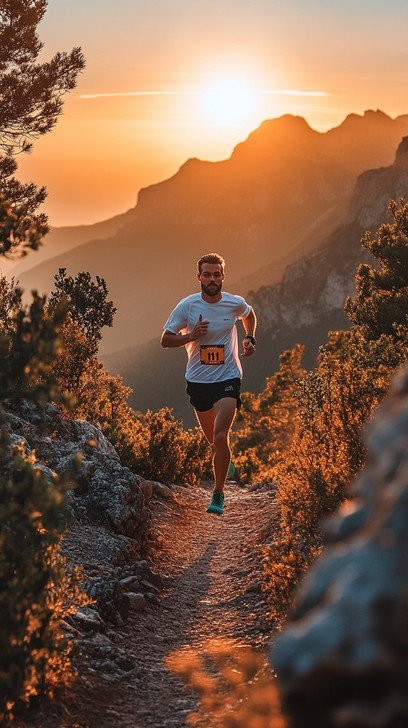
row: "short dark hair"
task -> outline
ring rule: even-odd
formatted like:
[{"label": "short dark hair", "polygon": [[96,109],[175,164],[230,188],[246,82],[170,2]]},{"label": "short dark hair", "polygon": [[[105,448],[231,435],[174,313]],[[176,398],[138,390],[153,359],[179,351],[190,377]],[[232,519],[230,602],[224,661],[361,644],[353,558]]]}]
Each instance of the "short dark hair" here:
[{"label": "short dark hair", "polygon": [[200,275],[202,266],[204,263],[215,264],[219,264],[221,267],[222,273],[224,273],[225,261],[223,257],[217,253],[209,253],[204,255],[197,261],[197,266],[198,272]]}]

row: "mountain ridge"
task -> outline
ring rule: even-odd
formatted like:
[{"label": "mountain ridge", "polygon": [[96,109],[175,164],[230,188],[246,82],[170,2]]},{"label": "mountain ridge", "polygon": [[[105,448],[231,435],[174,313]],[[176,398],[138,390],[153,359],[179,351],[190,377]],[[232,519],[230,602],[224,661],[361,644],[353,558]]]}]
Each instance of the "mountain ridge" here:
[{"label": "mountain ridge", "polygon": [[[59,267],[66,267],[71,276],[82,270],[104,277],[117,310],[114,327],[103,332],[102,353],[120,349],[126,341],[129,345],[150,340],[153,331],[159,331],[168,311],[179,298],[190,293],[193,280],[192,262],[209,249],[218,249],[227,260],[228,287],[241,280],[244,271],[248,279],[262,267],[266,271],[296,250],[301,255],[303,240],[308,251],[319,244],[319,235],[313,241],[313,227],[329,210],[333,210],[333,225],[338,223],[358,174],[364,170],[368,156],[371,167],[390,162],[403,128],[408,132],[408,124],[398,123],[385,115],[375,124],[384,130],[379,134],[366,134],[364,140],[343,133],[339,144],[334,137],[312,130],[302,118],[285,115],[263,125],[262,139],[267,128],[267,138],[252,154],[248,140],[237,145],[229,158],[218,162],[206,162],[191,158],[172,177],[140,190],[131,222],[110,238],[87,243],[31,269],[22,275],[20,282],[25,289],[51,290],[54,276]],[[303,140],[304,128],[312,143]],[[260,274],[257,283],[269,281]],[[370,114],[364,123],[372,124]],[[248,289],[235,291],[245,295]],[[280,129],[276,136],[271,129]]]},{"label": "mountain ridge", "polygon": [[[400,143],[394,161],[389,167],[367,170],[357,180],[347,213],[341,225],[337,226],[318,249],[299,259],[287,267],[281,280],[272,285],[266,285],[248,294],[248,300],[254,307],[258,317],[257,354],[244,364],[243,389],[257,392],[264,384],[265,377],[270,376],[277,367],[279,353],[299,342],[306,346],[304,362],[307,367],[314,366],[318,346],[325,341],[328,330],[348,328],[349,321],[343,309],[345,297],[353,294],[355,273],[358,263],[371,260],[371,255],[359,244],[366,228],[359,216],[367,201],[372,216],[364,218],[371,230],[387,220],[387,208],[389,199],[408,193],[408,174],[400,159],[408,152],[408,135]],[[157,340],[101,357],[111,373],[120,374],[127,385],[134,389],[129,401],[135,409],[173,407],[177,416],[184,419],[185,424],[190,426],[195,422],[184,394],[185,352],[160,350],[158,335]]]},{"label": "mountain ridge", "polygon": [[[84,244],[113,236],[135,216],[135,208],[131,208],[125,212],[117,214],[111,218],[87,225],[69,226],[51,227],[49,233],[44,237],[43,242],[39,249],[21,259],[16,262],[9,261],[4,267],[8,275],[17,276],[51,258],[67,253],[71,250]],[[37,262],[33,265],[34,258]]]}]

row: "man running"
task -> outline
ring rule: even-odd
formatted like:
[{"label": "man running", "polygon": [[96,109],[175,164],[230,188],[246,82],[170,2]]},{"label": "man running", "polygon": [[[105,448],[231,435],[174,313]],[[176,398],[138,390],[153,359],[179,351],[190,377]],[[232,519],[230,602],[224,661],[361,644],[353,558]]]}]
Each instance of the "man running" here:
[{"label": "man running", "polygon": [[180,301],[170,315],[164,326],[161,344],[164,348],[185,346],[188,358],[186,371],[187,391],[204,435],[213,448],[214,453],[213,462],[215,485],[211,502],[206,511],[221,515],[224,507],[224,486],[230,462],[229,433],[237,408],[241,407],[240,392],[242,369],[239,359],[236,320],[241,318],[246,335],[243,341],[243,356],[250,356],[255,352],[256,341],[254,337],[256,326],[256,317],[252,308],[243,297],[222,291],[225,263],[224,259],[215,252],[201,256],[198,262],[197,279],[201,285],[201,292],[190,295]]}]

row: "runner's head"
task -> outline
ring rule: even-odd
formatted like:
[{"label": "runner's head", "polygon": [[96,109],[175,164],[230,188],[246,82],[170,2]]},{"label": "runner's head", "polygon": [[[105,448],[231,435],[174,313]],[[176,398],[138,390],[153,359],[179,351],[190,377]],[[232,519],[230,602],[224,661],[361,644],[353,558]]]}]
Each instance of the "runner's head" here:
[{"label": "runner's head", "polygon": [[217,296],[221,290],[224,277],[224,271],[225,261],[218,253],[210,253],[203,256],[198,260],[197,265],[198,270],[197,275],[197,280],[200,282],[202,291],[209,296]]}]

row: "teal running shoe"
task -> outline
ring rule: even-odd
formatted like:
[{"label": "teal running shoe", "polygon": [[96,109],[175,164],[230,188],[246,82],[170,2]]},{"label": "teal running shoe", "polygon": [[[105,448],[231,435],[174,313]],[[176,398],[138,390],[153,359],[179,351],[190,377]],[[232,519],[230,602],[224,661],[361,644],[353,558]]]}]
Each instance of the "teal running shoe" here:
[{"label": "teal running shoe", "polygon": [[206,512],[210,513],[214,513],[218,515],[222,515],[224,506],[224,498],[223,494],[219,491],[213,492],[211,503],[207,508]]},{"label": "teal running shoe", "polygon": [[236,469],[234,464],[231,459],[227,473],[227,479],[234,479],[234,478],[236,474]]}]

